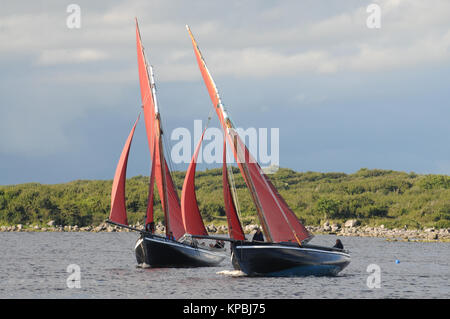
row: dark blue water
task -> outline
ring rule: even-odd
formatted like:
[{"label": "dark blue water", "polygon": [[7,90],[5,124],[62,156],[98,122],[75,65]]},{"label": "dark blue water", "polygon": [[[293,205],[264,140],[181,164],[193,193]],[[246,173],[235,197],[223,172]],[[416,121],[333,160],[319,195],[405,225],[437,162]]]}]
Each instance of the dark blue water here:
[{"label": "dark blue water", "polygon": [[[235,276],[228,258],[219,267],[183,269],[137,269],[133,248],[138,235],[134,233],[0,233],[0,298],[206,298],[450,298],[450,243],[427,243],[389,242],[379,238],[341,237],[346,248],[351,251],[352,261],[348,267],[336,277],[272,278],[251,278],[240,276]],[[367,279],[372,273],[367,272],[367,266],[374,263],[380,267],[380,288],[368,288]],[[79,288],[68,288],[67,280],[71,273],[67,272],[68,265],[78,265],[80,272]],[[316,236],[311,243],[328,246],[333,244],[337,236]]]}]

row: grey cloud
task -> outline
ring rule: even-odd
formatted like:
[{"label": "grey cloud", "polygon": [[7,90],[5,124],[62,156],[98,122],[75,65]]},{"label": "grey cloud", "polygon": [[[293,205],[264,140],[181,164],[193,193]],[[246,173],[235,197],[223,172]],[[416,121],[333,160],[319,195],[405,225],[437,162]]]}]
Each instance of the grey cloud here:
[{"label": "grey cloud", "polygon": [[[29,157],[61,153],[91,142],[80,137],[87,124],[83,122],[93,114],[113,114],[122,120],[124,115],[139,110],[139,87],[137,75],[134,17],[139,18],[144,45],[162,88],[161,105],[174,104],[166,113],[176,117],[183,106],[189,116],[208,102],[184,25],[189,24],[198,40],[200,47],[225,99],[236,103],[233,113],[266,109],[273,104],[279,109],[287,108],[291,113],[299,105],[312,105],[314,110],[341,97],[339,91],[350,90],[363,79],[374,77],[383,82],[384,73],[398,71],[399,82],[408,82],[413,70],[448,67],[450,60],[450,1],[442,0],[318,1],[151,1],[86,1],[75,1],[82,9],[82,29],[71,30],[66,27],[66,4],[56,0],[36,2],[4,1],[0,14],[0,136],[0,149],[3,154],[18,154]],[[379,3],[382,10],[382,29],[370,30],[364,25],[367,15],[365,8],[371,2]],[[361,97],[364,93],[351,91],[348,95]],[[164,91],[164,85],[172,90],[170,94]],[[363,103],[357,100],[347,100],[348,103]],[[258,88],[264,84],[264,95]],[[246,96],[250,90],[256,97]],[[447,163],[441,161],[441,167],[448,167]],[[311,78],[317,86],[312,88]],[[370,86],[362,89],[370,92]]]}]

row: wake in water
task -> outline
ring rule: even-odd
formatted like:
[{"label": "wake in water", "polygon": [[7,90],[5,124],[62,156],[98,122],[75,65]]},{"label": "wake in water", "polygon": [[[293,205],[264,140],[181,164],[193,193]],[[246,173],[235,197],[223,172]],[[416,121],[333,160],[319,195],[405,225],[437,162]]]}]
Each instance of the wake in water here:
[{"label": "wake in water", "polygon": [[234,277],[238,277],[245,276],[245,272],[244,274],[241,270],[223,270],[216,273],[216,274],[228,276]]}]

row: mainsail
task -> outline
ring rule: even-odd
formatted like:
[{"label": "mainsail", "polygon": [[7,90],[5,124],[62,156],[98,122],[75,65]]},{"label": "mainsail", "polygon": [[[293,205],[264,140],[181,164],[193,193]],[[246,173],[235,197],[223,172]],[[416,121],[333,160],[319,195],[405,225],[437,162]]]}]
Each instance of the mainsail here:
[{"label": "mainsail", "polygon": [[[178,195],[165,159],[162,141],[162,135],[161,122],[156,95],[156,90],[152,67],[147,62],[141,40],[138,23],[136,18],[136,33],[137,55],[141,94],[144,117],[149,149],[151,153],[152,162],[155,162],[154,167],[156,183],[161,200],[162,207],[164,212],[166,224],[166,233],[173,232],[174,237],[177,239],[185,233],[181,213],[181,209]],[[148,205],[153,205],[152,201],[149,200]],[[147,211],[152,210],[149,207]]]},{"label": "mainsail", "polygon": [[111,196],[111,207],[109,219],[110,220],[116,223],[124,225],[128,225],[125,197],[126,172],[129,152],[136,126],[138,122],[140,115],[140,113],[132,128],[131,132],[130,132],[125,144],[118,163],[113,181]]},{"label": "mainsail", "polygon": [[196,42],[188,26],[186,26],[192,41],[193,46],[198,65],[214,107],[218,116],[225,134],[227,137],[234,154],[236,160],[255,204],[258,215],[266,237],[268,241],[275,242],[292,241],[300,244],[310,239],[311,235],[298,219],[279,194],[275,189],[268,178],[263,172],[261,168],[251,155],[237,133],[231,120],[221,101],[217,88],[203,58]]}]

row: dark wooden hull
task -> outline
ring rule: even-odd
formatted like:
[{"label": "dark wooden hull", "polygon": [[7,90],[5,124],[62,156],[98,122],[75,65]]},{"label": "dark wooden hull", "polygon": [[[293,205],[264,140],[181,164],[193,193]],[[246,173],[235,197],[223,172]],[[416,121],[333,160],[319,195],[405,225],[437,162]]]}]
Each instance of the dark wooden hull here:
[{"label": "dark wooden hull", "polygon": [[139,265],[158,268],[173,267],[183,268],[196,267],[204,267],[217,266],[226,256],[215,251],[208,249],[200,248],[170,240],[164,238],[159,236],[153,236],[148,234],[140,237],[136,243],[135,248],[136,258]]},{"label": "dark wooden hull", "polygon": [[234,268],[242,271],[249,276],[307,276],[311,275],[318,276],[332,276],[336,275],[350,263],[351,259],[349,254],[341,250],[318,246],[311,246],[307,245],[300,247],[296,245],[277,243],[262,243],[236,242],[231,244],[232,252],[232,263]]}]

